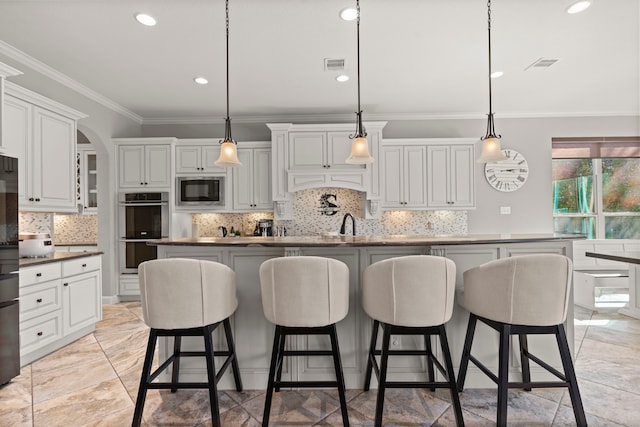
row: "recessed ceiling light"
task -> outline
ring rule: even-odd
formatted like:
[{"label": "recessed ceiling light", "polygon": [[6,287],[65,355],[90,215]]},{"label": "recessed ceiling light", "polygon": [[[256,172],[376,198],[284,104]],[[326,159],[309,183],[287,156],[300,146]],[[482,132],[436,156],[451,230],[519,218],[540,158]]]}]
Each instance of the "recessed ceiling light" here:
[{"label": "recessed ceiling light", "polygon": [[142,13],[138,13],[134,15],[135,19],[140,23],[146,26],[155,26],[156,24],[156,19],[151,16],[147,14]]},{"label": "recessed ceiling light", "polygon": [[498,78],[504,75],[504,72],[502,71],[496,71],[492,72],[490,77],[493,78]]},{"label": "recessed ceiling light", "polygon": [[352,21],[356,19],[357,17],[357,10],[352,7],[348,7],[343,9],[339,12],[339,15],[343,20],[348,21]]},{"label": "recessed ceiling light", "polygon": [[202,77],[197,77],[193,79],[195,83],[202,85],[204,85],[208,83],[208,80],[206,78]]},{"label": "recessed ceiling light", "polygon": [[340,75],[336,77],[336,80],[339,82],[345,82],[349,80],[349,76],[347,75]]},{"label": "recessed ceiling light", "polygon": [[566,12],[570,14],[575,14],[581,12],[585,10],[591,5],[591,1],[589,0],[580,0],[573,3],[567,7]]}]

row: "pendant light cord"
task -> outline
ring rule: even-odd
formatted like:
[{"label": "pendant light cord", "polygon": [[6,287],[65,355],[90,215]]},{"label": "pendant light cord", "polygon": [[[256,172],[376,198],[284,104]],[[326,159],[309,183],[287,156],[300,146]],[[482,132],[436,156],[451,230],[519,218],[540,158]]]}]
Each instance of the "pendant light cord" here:
[{"label": "pendant light cord", "polygon": [[358,138],[362,138],[367,136],[367,134],[362,123],[362,114],[360,98],[360,9],[359,0],[356,0],[356,8],[357,16],[356,20],[357,28],[357,89],[358,105],[356,114],[357,118],[356,130],[355,134],[350,136],[351,139]]},{"label": "pendant light cord", "polygon": [[492,108],[492,66],[491,39],[491,0],[488,0],[487,4],[488,14],[487,12],[488,26],[488,63],[489,71],[488,75],[489,81],[489,111],[487,125],[487,129],[486,136],[481,139],[494,138],[500,138],[500,135],[496,136],[494,126],[494,120]]},{"label": "pendant light cord", "polygon": [[227,96],[226,105],[225,130],[225,137],[223,142],[231,142],[235,144],[235,141],[233,141],[231,133],[230,119],[229,108],[229,47],[229,4],[228,0],[225,1],[226,25],[226,92]]}]

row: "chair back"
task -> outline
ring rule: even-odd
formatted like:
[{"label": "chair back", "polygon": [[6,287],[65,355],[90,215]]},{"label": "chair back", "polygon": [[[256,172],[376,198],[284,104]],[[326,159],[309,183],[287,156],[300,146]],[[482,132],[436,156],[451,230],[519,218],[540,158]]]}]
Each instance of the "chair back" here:
[{"label": "chair back", "polygon": [[452,317],[455,289],[456,266],[450,259],[434,256],[418,255],[392,258],[374,263],[365,269],[363,277],[362,302],[365,312],[374,319],[384,323],[400,326],[415,327],[426,327],[444,324]]},{"label": "chair back", "polygon": [[213,261],[176,258],[146,261],[140,264],[138,268],[142,310],[145,323],[151,328],[160,329],[182,329],[200,327],[222,321],[234,313],[237,307],[235,272],[227,266]]}]

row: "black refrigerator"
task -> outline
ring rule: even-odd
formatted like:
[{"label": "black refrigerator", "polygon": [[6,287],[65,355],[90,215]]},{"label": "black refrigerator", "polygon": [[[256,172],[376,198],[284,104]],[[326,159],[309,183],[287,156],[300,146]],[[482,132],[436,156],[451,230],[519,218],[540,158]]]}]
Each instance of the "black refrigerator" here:
[{"label": "black refrigerator", "polygon": [[0,155],[0,385],[5,384],[20,373],[19,317],[19,263],[18,240],[18,161],[14,158]]}]

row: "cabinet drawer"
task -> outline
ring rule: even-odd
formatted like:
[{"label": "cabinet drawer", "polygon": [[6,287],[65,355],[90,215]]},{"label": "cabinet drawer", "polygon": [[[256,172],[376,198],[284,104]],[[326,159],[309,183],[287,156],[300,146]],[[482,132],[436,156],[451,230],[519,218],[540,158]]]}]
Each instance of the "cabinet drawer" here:
[{"label": "cabinet drawer", "polygon": [[28,286],[20,287],[20,321],[24,321],[32,318],[61,308],[61,280],[56,280]]},{"label": "cabinet drawer", "polygon": [[101,265],[101,260],[100,256],[93,256],[91,257],[85,257],[72,260],[64,261],[62,264],[62,268],[63,276],[66,277],[83,273],[100,269]]},{"label": "cabinet drawer", "polygon": [[61,277],[61,266],[59,262],[45,264],[31,267],[21,268],[19,272],[20,276],[20,286],[26,286],[38,283],[46,282],[52,280],[57,279]]},{"label": "cabinet drawer", "polygon": [[20,323],[20,352],[22,356],[54,342],[62,337],[62,310],[58,310]]}]

